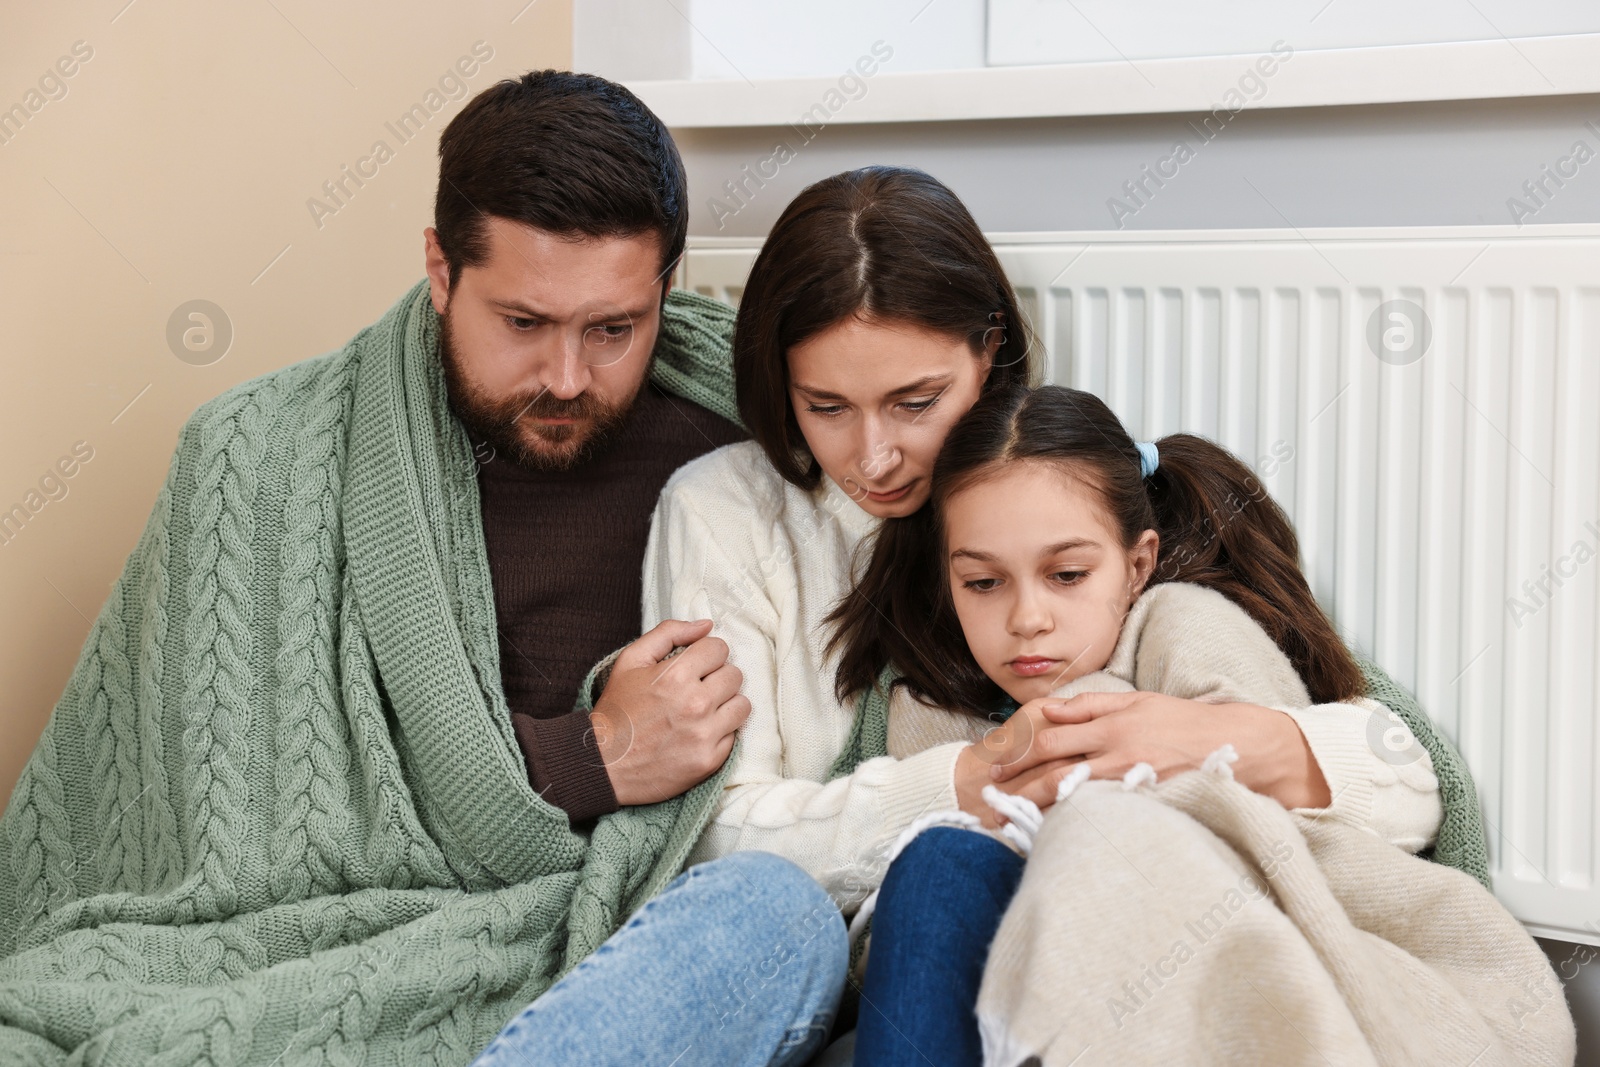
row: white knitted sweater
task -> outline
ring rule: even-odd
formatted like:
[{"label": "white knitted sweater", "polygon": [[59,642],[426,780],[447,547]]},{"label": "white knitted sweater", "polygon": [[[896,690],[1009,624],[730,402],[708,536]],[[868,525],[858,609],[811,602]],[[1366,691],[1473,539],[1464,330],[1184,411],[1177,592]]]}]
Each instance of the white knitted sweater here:
[{"label": "white knitted sweater", "polygon": [[[666,483],[657,506],[643,566],[643,626],[647,630],[665,618],[710,618],[744,677],[743,692],[753,705],[719,810],[689,860],[694,863],[745,848],[785,855],[813,875],[848,911],[881,882],[891,842],[920,814],[955,808],[954,765],[977,723],[968,715],[947,715],[947,728],[921,732],[923,743],[906,744],[910,700],[896,700],[891,709],[890,756],[865,761],[849,776],[823,781],[850,732],[855,709],[833,695],[837,658],[825,655],[826,616],[850,588],[859,544],[880,522],[857,506],[830,478],[809,494],[782,480],[753,441],[725,446],[684,466]],[[1327,780],[1334,800],[1323,817],[1365,828],[1411,852],[1427,846],[1437,831],[1443,812],[1427,758],[1398,768],[1380,758],[1367,743],[1372,705],[1330,704],[1282,709],[1297,721]]]}]

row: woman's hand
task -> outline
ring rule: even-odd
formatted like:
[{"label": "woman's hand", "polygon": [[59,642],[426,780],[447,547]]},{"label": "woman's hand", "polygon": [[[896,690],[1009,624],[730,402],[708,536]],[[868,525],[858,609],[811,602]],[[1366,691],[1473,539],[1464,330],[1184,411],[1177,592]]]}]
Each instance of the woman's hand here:
[{"label": "woman's hand", "polygon": [[1023,706],[1005,726],[1027,713],[1027,717],[1003,743],[1009,746],[992,762],[991,777],[1001,787],[1040,768],[1090,761],[1092,778],[1120,778],[1139,761],[1152,765],[1159,779],[1200,766],[1207,755],[1229,742],[1240,755],[1233,767],[1234,777],[1253,791],[1276,798],[1285,808],[1325,808],[1331,801],[1328,785],[1302,733],[1291,717],[1273,709],[1246,703],[1208,704],[1152,692],[1085,693],[1066,700],[1043,698]]}]

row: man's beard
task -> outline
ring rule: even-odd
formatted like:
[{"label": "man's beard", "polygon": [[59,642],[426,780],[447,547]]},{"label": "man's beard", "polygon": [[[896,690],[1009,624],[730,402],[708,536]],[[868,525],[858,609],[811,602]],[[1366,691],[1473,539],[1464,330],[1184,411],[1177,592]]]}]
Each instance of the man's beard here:
[{"label": "man's beard", "polygon": [[[473,438],[490,444],[494,455],[503,455],[521,466],[541,471],[554,472],[570,470],[594,456],[625,422],[633,404],[633,396],[619,406],[607,405],[586,391],[567,401],[542,390],[526,390],[502,398],[490,395],[468,379],[453,342],[449,308],[441,317],[439,348],[451,410]],[[572,418],[588,424],[540,424],[536,418]],[[489,457],[480,456],[480,462],[487,462]]]}]

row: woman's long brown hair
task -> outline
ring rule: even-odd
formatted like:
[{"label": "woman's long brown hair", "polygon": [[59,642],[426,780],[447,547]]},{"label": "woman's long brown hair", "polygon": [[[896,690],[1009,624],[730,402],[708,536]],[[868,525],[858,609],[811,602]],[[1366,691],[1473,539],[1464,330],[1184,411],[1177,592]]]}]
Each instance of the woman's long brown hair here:
[{"label": "woman's long brown hair", "polygon": [[983,390],[1001,389],[1035,379],[1031,334],[1001,264],[966,207],[950,189],[923,171],[903,167],[873,166],[834,175],[808,186],[788,205],[766,239],[745,283],[732,342],[736,399],[741,419],[777,471],[789,482],[808,491],[819,483],[821,471],[806,447],[789,397],[788,349],[853,316],[911,324],[968,342],[976,358],[997,328],[999,341]]},{"label": "woman's long brown hair", "polygon": [[929,503],[908,518],[886,520],[877,533],[869,566],[853,591],[828,618],[836,627],[828,647],[842,651],[835,686],[842,701],[874,683],[884,665],[893,664],[915,696],[938,707],[985,715],[1004,694],[975,664],[957,619],[950,594],[941,515],[951,496],[1002,465],[1027,460],[1060,464],[1099,494],[1126,550],[1131,550],[1144,530],[1155,529],[1160,537],[1157,565],[1146,588],[1164,581],[1191,582],[1217,590],[1242,607],[1268,633],[1293,664],[1315,703],[1346,701],[1366,691],[1361,670],[1312,593],[1298,564],[1298,539],[1287,516],[1247,466],[1216,443],[1184,432],[1159,439],[1159,469],[1143,478],[1136,445],[1107,404],[1091,393],[1052,385],[1033,390],[1018,386],[987,393],[952,429],[934,466]]}]

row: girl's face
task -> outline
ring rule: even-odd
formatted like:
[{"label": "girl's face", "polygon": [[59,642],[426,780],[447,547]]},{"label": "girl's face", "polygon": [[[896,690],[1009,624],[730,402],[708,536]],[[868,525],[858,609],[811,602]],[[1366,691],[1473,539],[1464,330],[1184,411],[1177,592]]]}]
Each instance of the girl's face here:
[{"label": "girl's face", "polygon": [[789,392],[799,427],[818,465],[868,513],[882,518],[911,515],[928,499],[932,465],[950,428],[977,400],[1000,341],[996,330],[990,350],[978,356],[966,342],[911,324],[851,317],[788,349]]},{"label": "girl's face", "polygon": [[1154,530],[1144,530],[1132,551],[1124,550],[1098,495],[1058,464],[1028,459],[995,468],[949,498],[944,513],[949,582],[957,616],[974,659],[987,676],[1019,703],[1047,695],[1062,684],[1105,667],[1116,644],[1124,617],[1154,570],[1160,538]]}]

